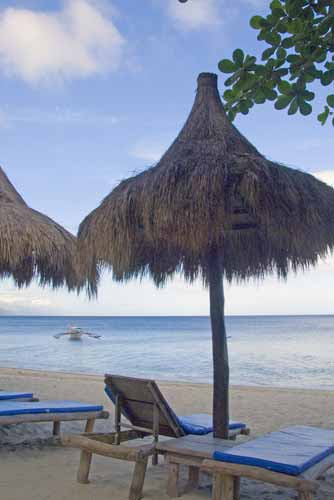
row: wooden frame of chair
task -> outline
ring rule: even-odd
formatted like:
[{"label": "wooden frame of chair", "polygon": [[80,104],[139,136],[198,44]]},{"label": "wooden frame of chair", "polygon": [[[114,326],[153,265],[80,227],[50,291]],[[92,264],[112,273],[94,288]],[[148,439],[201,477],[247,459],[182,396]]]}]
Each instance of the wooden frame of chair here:
[{"label": "wooden frame of chair", "polygon": [[334,453],[333,453],[305,471],[305,472],[297,476],[275,472],[260,467],[216,461],[217,460],[205,460],[202,466],[202,470],[209,472],[213,475],[213,485],[212,500],[239,500],[240,496],[235,489],[235,480],[244,477],[285,487],[295,489],[298,494],[298,500],[313,500],[316,492],[320,485],[316,480],[320,478],[326,471],[334,466]]},{"label": "wooden frame of chair", "polygon": [[60,435],[61,422],[66,421],[71,421],[86,420],[85,432],[92,432],[93,430],[96,419],[105,419],[109,417],[109,412],[101,410],[103,411],[77,412],[53,413],[20,414],[16,415],[0,416],[0,425],[7,425],[23,423],[53,422],[53,435],[56,436]]}]

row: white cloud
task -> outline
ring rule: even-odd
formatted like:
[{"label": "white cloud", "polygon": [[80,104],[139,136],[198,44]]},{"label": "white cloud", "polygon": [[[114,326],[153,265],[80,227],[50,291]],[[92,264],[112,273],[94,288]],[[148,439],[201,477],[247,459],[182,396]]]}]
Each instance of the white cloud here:
[{"label": "white cloud", "polygon": [[49,13],[17,8],[5,8],[0,13],[0,67],[6,74],[15,75],[29,82],[34,83],[43,80],[59,80],[84,77],[118,68],[124,44],[124,39],[113,23],[111,17],[98,8],[97,3],[90,0],[67,0],[62,10]]},{"label": "white cloud", "polygon": [[334,170],[326,170],[322,171],[318,171],[313,173],[314,176],[326,183],[330,185],[334,188]]},{"label": "white cloud", "polygon": [[181,3],[176,0],[168,0],[167,12],[179,27],[188,30],[192,30],[211,27],[220,23],[221,21],[219,13],[218,4],[222,2],[218,0],[190,0],[186,3]]},{"label": "white cloud", "polygon": [[60,125],[73,124],[93,126],[98,126],[115,125],[122,121],[122,117],[107,113],[94,111],[89,109],[74,109],[62,107],[56,107],[53,109],[28,108],[0,110],[0,127],[6,127],[13,124],[44,125]]}]

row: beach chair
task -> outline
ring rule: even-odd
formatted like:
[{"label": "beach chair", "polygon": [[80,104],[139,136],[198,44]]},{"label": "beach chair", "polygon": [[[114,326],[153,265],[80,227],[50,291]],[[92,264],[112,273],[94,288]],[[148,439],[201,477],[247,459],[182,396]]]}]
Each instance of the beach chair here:
[{"label": "beach chair", "polygon": [[239,445],[225,451],[215,451],[211,460],[205,460],[202,465],[202,469],[213,474],[213,487],[212,500],[238,500],[240,496],[239,489],[241,476],[264,482],[297,490],[299,500],[312,500],[319,486],[317,480],[326,471],[334,466],[334,430],[329,430],[304,426],[291,426]]},{"label": "beach chair", "polygon": [[[157,384],[154,380],[106,374],[105,379],[105,392],[115,405],[115,431],[120,433],[121,427],[129,428],[154,435],[154,441],[158,441],[159,435],[171,437],[179,437],[187,435],[203,435],[211,433],[213,430],[212,415],[203,413],[184,416],[177,416],[164,397]],[[230,421],[229,439],[235,439],[237,435],[242,434],[249,435],[249,429],[245,424],[240,422]],[[122,415],[129,423],[121,422]]]},{"label": "beach chair", "polygon": [[12,392],[0,390],[0,402],[5,401],[9,401],[13,400],[18,401],[38,401],[38,399],[34,397],[33,393],[29,392]]},{"label": "beach chair", "polygon": [[103,406],[83,403],[75,401],[54,401],[32,402],[24,402],[16,400],[2,400],[0,403],[0,425],[6,425],[33,422],[53,422],[53,435],[60,435],[60,425],[62,421],[69,421],[86,420],[86,432],[92,432],[94,425],[96,419],[104,418],[108,418],[109,414],[103,410]]},{"label": "beach chair", "polygon": [[[188,434],[203,435],[212,432],[212,416],[207,414],[197,414],[179,418],[168,404],[154,380],[120,376],[106,374],[105,379],[105,392],[115,405],[115,427],[112,432],[105,434],[66,435],[62,437],[63,445],[81,448],[81,455],[77,478],[79,483],[88,483],[92,454],[97,454],[135,462],[135,467],[129,495],[130,500],[140,500],[142,492],[148,460],[151,455],[153,464],[157,464],[158,452],[156,445],[160,435],[178,438]],[[230,438],[234,439],[238,434],[248,434],[249,430],[246,425],[238,422],[230,422]],[[153,435],[153,443],[146,445],[122,445],[127,441],[145,437]],[[122,416],[128,421],[125,422],[120,421]]]}]

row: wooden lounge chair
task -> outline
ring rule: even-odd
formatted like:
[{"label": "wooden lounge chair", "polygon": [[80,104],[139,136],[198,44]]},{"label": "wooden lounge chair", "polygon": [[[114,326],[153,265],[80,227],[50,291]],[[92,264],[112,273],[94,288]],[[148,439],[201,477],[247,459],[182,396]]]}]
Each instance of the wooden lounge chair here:
[{"label": "wooden lounge chair", "polygon": [[[212,432],[212,416],[205,414],[198,414],[185,417],[178,417],[168,404],[154,380],[128,377],[106,374],[105,379],[105,392],[115,404],[115,428],[110,434],[88,434],[80,436],[63,436],[62,441],[64,445],[81,448],[81,456],[77,479],[80,483],[87,483],[93,453],[125,460],[130,460],[136,463],[129,496],[130,500],[137,500],[141,498],[147,463],[149,456],[153,455],[153,464],[157,464],[158,452],[156,445],[160,435],[178,438],[188,434],[203,435]],[[153,435],[153,445],[143,446],[119,446],[122,442]],[[230,438],[234,439],[238,434],[248,434],[249,430],[244,423],[231,422]],[[127,422],[120,421],[123,415]]]},{"label": "wooden lounge chair", "polygon": [[[158,441],[159,435],[171,437],[179,437],[187,435],[202,435],[211,433],[213,430],[212,417],[210,414],[194,414],[186,416],[177,416],[164,397],[155,381],[148,379],[143,379],[107,374],[105,377],[105,392],[115,405],[115,423],[116,431],[120,431],[121,427],[130,427],[131,429],[153,434],[155,441]],[[233,439],[240,434],[249,434],[249,429],[244,423],[238,422],[230,421],[230,432],[229,438]],[[129,423],[122,423],[121,418],[122,414]]]},{"label": "wooden lounge chair", "polygon": [[104,411],[102,406],[98,405],[94,405],[72,401],[54,401],[32,402],[25,402],[14,400],[0,402],[0,425],[6,425],[31,422],[53,422],[53,435],[59,435],[61,421],[86,420],[86,432],[92,432],[94,425],[96,419],[103,418],[108,418],[108,412]]},{"label": "wooden lounge chair", "polygon": [[334,466],[334,430],[327,430],[313,427],[299,426],[292,426],[272,433],[224,451],[217,451],[213,453],[213,459],[205,460],[202,465],[203,470],[211,472],[213,476],[213,487],[212,500],[239,500],[239,485],[240,477],[245,477],[297,490],[299,500],[312,500],[319,486],[316,480],[330,468]]},{"label": "wooden lounge chair", "polygon": [[33,393],[29,392],[12,392],[0,390],[0,402],[3,401],[10,401],[12,400],[24,402],[22,401],[38,401],[38,399],[34,397]]}]

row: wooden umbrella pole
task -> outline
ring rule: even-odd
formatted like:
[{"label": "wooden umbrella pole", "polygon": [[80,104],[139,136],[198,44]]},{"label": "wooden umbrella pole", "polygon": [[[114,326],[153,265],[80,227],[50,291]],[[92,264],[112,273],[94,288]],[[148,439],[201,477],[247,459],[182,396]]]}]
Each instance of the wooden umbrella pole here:
[{"label": "wooden umbrella pole", "polygon": [[213,366],[214,376],[213,405],[213,418],[214,436],[227,439],[228,438],[229,418],[229,364],[224,312],[224,298],[223,279],[222,264],[216,252],[213,252],[210,257],[209,264],[209,281],[210,303],[210,313],[212,333]]}]

